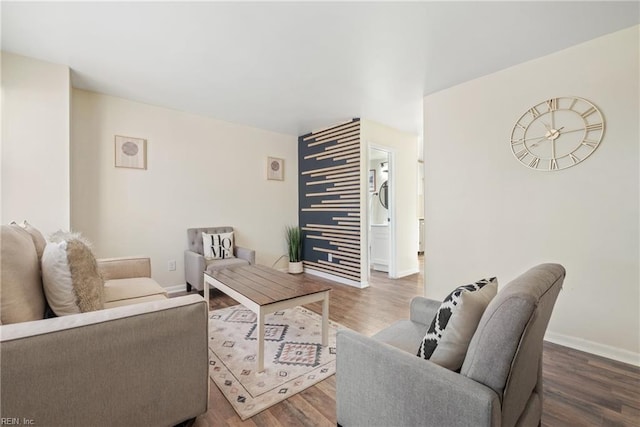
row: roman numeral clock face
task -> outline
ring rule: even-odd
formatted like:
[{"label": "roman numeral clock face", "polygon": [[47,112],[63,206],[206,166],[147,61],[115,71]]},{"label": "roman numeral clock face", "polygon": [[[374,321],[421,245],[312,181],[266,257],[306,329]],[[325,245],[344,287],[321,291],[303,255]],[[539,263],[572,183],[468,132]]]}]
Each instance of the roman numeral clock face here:
[{"label": "roman numeral clock face", "polygon": [[524,165],[532,169],[544,171],[552,171],[569,168],[583,161],[597,149],[603,137],[605,125],[602,114],[595,105],[585,99],[574,97],[562,97],[546,100],[532,107],[524,113],[516,123],[511,133],[511,149],[515,157]]}]

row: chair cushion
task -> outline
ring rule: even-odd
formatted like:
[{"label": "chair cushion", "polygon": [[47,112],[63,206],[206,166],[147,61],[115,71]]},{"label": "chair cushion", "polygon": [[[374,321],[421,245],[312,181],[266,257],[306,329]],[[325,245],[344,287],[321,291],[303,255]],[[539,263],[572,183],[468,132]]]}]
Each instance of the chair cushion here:
[{"label": "chair cushion", "polygon": [[424,325],[410,320],[400,320],[372,336],[373,339],[383,342],[411,354],[416,354],[419,346],[420,340],[424,335]]},{"label": "chair cushion", "polygon": [[159,285],[155,280],[147,277],[138,277],[136,278],[116,279],[106,281],[104,286],[105,294],[105,307],[112,307],[114,302],[154,296],[159,297],[153,299],[158,299],[167,298],[167,291]]},{"label": "chair cushion", "polygon": [[423,339],[418,352],[418,356],[429,360],[448,369],[456,371],[461,368],[470,342],[481,318],[487,306],[497,292],[497,281],[495,277],[488,279],[483,279],[471,284],[460,286],[453,290],[444,300],[433,319]]},{"label": "chair cushion", "polygon": [[65,234],[53,237],[54,241],[47,243],[42,258],[42,269],[44,289],[49,305],[55,314],[60,316],[104,309],[104,282],[98,271],[96,260],[86,241],[76,235]]},{"label": "chair cushion", "polygon": [[43,319],[45,308],[45,298],[43,292],[37,253],[32,238],[28,232],[17,225],[2,225],[0,238],[1,246],[0,259],[1,263],[0,272],[0,318],[2,324],[6,324]]},{"label": "chair cushion", "polygon": [[210,273],[214,271],[226,268],[234,267],[238,266],[249,265],[249,263],[247,260],[236,258],[229,258],[231,259],[211,260],[207,261],[206,272]]},{"label": "chair cushion", "polygon": [[203,246],[204,256],[207,260],[222,259],[234,258],[233,250],[234,246],[234,237],[233,232],[225,233],[213,234],[202,232]]}]

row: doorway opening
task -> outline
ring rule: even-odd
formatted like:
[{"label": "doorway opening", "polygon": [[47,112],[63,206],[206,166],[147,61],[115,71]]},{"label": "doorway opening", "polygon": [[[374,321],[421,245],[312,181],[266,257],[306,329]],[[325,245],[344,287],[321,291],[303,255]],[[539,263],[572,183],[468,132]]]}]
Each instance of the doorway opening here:
[{"label": "doorway opening", "polygon": [[394,253],[392,249],[393,233],[393,213],[392,204],[393,197],[392,174],[392,152],[381,147],[374,147],[370,145],[368,153],[369,168],[368,195],[368,245],[369,275],[374,271],[384,272],[393,277],[395,264]]}]

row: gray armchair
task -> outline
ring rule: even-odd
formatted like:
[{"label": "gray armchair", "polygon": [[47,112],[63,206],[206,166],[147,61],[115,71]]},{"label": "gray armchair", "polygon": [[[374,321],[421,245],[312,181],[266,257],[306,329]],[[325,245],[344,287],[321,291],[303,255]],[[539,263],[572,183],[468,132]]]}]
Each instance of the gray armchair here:
[{"label": "gray armchair", "polygon": [[188,240],[188,248],[185,252],[184,258],[186,287],[188,293],[194,288],[200,291],[204,290],[204,281],[203,276],[205,271],[212,272],[220,269],[243,265],[255,264],[255,251],[253,250],[235,246],[233,251],[235,258],[231,258],[218,260],[206,260],[204,256],[202,232],[212,234],[233,232],[233,227],[225,226],[220,227],[198,228],[191,228],[187,230]]},{"label": "gray armchair", "polygon": [[540,426],[542,410],[542,352],[543,338],[556,300],[565,276],[565,268],[556,264],[543,264],[529,270],[504,287],[489,304],[472,339],[461,370],[457,373],[416,356],[419,344],[441,302],[418,297],[411,301],[411,319],[398,322],[370,338],[345,329],[338,331],[336,387],[337,423],[342,426]]}]

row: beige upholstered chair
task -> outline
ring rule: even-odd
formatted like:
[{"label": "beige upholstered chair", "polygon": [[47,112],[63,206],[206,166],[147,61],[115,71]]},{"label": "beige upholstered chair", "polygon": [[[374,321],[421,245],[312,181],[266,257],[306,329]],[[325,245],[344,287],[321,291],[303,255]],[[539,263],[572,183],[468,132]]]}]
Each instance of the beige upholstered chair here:
[{"label": "beige upholstered chair", "polygon": [[191,228],[187,230],[188,242],[188,248],[185,252],[185,276],[187,293],[195,288],[199,291],[204,291],[204,277],[203,275],[205,271],[211,272],[220,269],[244,265],[255,264],[255,251],[250,249],[234,246],[233,250],[234,258],[214,260],[207,260],[204,256],[202,233],[213,234],[233,232],[233,227],[227,226],[219,227],[197,228]]}]

